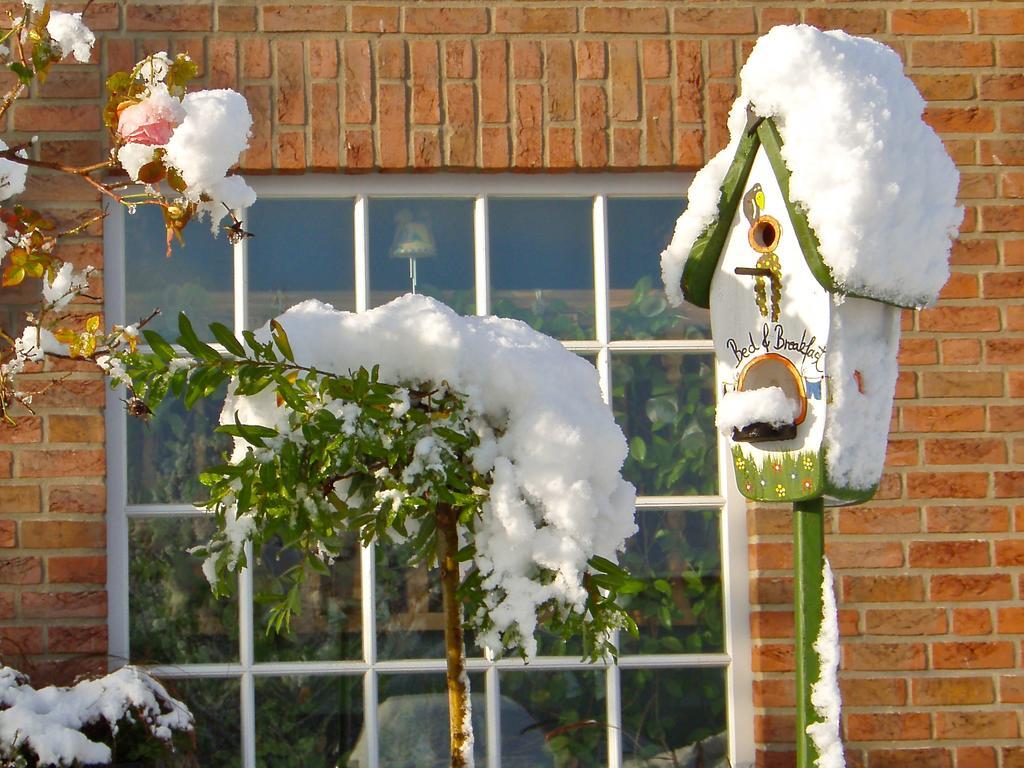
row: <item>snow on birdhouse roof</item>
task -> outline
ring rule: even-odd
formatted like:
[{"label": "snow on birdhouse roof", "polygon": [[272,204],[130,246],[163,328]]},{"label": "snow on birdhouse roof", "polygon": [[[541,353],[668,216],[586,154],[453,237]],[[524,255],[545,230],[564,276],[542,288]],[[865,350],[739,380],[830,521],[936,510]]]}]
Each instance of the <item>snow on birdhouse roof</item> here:
[{"label": "snow on birdhouse roof", "polygon": [[723,186],[742,184],[746,176],[728,173],[749,132],[749,115],[771,119],[781,138],[780,154],[790,174],[788,191],[796,209],[805,215],[835,290],[906,307],[932,304],[949,276],[948,257],[963,211],[956,203],[959,175],[936,133],[922,119],[924,101],[904,72],[898,55],[884,44],[838,31],[822,32],[808,25],[777,27],[758,40],[740,74],[741,94],[729,116],[730,142],[695,177],[688,194],[688,206],[677,223],[673,240],[662,256],[662,270],[669,299],[676,305],[684,299],[680,281],[691,250],[719,219]]}]

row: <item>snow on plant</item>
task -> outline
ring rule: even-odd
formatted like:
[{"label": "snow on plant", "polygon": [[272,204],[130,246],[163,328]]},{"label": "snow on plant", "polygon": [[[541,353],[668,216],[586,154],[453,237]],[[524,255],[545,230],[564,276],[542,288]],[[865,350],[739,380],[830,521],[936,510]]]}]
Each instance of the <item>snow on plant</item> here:
[{"label": "snow on plant", "polygon": [[125,730],[140,730],[157,742],[157,751],[165,754],[190,736],[193,729],[192,717],[185,705],[170,696],[162,685],[140,669],[126,666],[102,678],[84,680],[71,687],[33,688],[25,676],[9,667],[0,666],[0,760],[5,765],[34,765],[59,766],[110,764],[113,757],[111,747],[106,742]]},{"label": "snow on plant", "polygon": [[635,489],[619,475],[628,446],[601,397],[594,368],[555,341],[518,322],[496,318],[464,318],[432,299],[408,295],[363,314],[339,312],[312,300],[292,308],[258,333],[244,332],[244,345],[224,325],[212,324],[210,330],[225,352],[201,341],[182,314],[177,342],[189,355],[184,358],[156,332],[142,330],[152,352],[121,355],[133,394],[152,409],[170,392],[189,405],[231,383],[219,430],[236,438],[231,460],[204,473],[219,530],[196,552],[205,558],[204,571],[218,592],[228,591],[246,560],[244,544],[251,542],[257,555],[266,544],[281,541],[304,557],[289,573],[270,617],[271,629],[286,628],[308,574],[324,571],[341,550],[343,534],[354,532],[363,543],[402,541],[410,546],[413,563],[439,564],[445,616],[454,765],[469,765],[472,760],[462,623],[475,629],[480,643],[495,653],[517,651],[528,658],[536,653],[535,632],[539,621],[562,636],[583,635],[585,653],[595,660],[613,652],[614,631],[636,626],[616,602],[617,595],[645,588],[614,562],[634,530]]},{"label": "snow on plant", "polygon": [[840,732],[841,697],[838,680],[838,670],[840,658],[839,632],[833,573],[826,557],[823,566],[822,595],[823,616],[819,632],[813,647],[820,661],[819,678],[811,687],[811,702],[820,720],[807,726],[807,731],[814,743],[818,756],[815,761],[816,768],[845,768],[845,760]]},{"label": "snow on plant", "polygon": [[[113,145],[108,159],[78,168],[36,159],[32,142],[12,147],[0,140],[0,202],[23,192],[29,167],[78,177],[107,199],[132,209],[139,204],[160,206],[166,226],[168,252],[187,224],[199,215],[209,214],[215,227],[226,214],[232,221],[226,228],[231,239],[245,236],[233,211],[253,204],[256,195],[240,177],[227,175],[246,147],[252,120],[243,97],[231,90],[185,91],[198,70],[187,54],[157,53],[138,63],[130,72],[114,73],[107,81],[108,100],[102,114]],[[31,393],[19,392],[15,380],[29,362],[39,362],[43,353],[108,361],[115,360],[118,351],[134,349],[137,330],[119,326],[104,330],[97,314],[78,321],[66,317],[76,299],[99,300],[87,295],[92,266],[77,272],[60,258],[58,241],[86,230],[96,219],[61,229],[41,212],[18,204],[0,208],[0,282],[7,288],[31,279],[41,280],[39,309],[28,316],[28,328],[17,340],[0,328],[0,341],[7,343],[0,357],[0,418],[10,419],[9,411],[17,404],[30,409]],[[44,82],[52,64],[72,55],[77,61],[89,61],[95,38],[80,14],[53,10],[45,0],[29,0],[0,33],[0,60],[18,79],[0,101],[1,118],[34,80]],[[144,187],[130,190],[124,180],[102,176],[120,170]]]}]

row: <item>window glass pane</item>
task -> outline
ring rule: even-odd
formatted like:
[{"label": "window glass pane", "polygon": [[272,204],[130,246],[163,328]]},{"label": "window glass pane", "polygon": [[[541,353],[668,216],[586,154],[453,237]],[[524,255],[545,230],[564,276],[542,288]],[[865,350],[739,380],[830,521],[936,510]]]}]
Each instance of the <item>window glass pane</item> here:
[{"label": "window glass pane", "polygon": [[671,590],[671,603],[666,605],[662,594],[654,589],[625,599],[627,608],[638,624],[640,634],[637,640],[624,633],[620,635],[620,652],[626,654],[720,653],[724,650],[721,558],[720,543],[720,512],[716,509],[642,509],[637,512],[638,533],[628,541],[622,562],[633,575],[646,580],[662,580],[661,588]]},{"label": "window glass pane", "polygon": [[502,725],[502,765],[531,766],[558,768],[602,768],[607,765],[607,747],[604,673],[600,670],[575,670],[571,671],[502,671],[500,678],[503,712],[511,700],[523,710],[518,716],[526,724],[513,735]]},{"label": "window glass pane", "polygon": [[270,604],[260,596],[280,593],[287,588],[282,576],[290,568],[300,563],[298,554],[266,543],[254,572],[255,657],[257,662],[276,661],[348,660],[362,658],[359,548],[354,536],[348,534],[341,554],[334,562],[329,576],[311,573],[302,587],[299,612],[291,617],[291,631],[274,632],[266,630],[270,614]]},{"label": "window glass pane", "polygon": [[195,719],[196,752],[194,764],[206,768],[241,768],[240,685],[238,678],[202,678],[180,679],[162,681],[172,695],[181,700],[188,706]]},{"label": "window glass pane", "polygon": [[208,540],[214,529],[214,520],[207,516],[156,517],[129,519],[130,558],[129,563],[129,604],[131,660],[136,663],[173,663],[237,661],[237,602],[233,599],[216,599],[201,571],[201,559],[185,551]]},{"label": "window glass pane", "polygon": [[319,299],[341,310],[354,310],[353,201],[349,199],[297,199],[281,200],[268,199],[258,201],[249,211],[246,228],[254,235],[248,241],[249,326],[258,327],[296,303],[311,298]]},{"label": "window glass pane", "polygon": [[687,669],[622,669],[621,676],[624,768],[659,768],[663,766],[704,766],[722,768],[729,765],[727,760],[728,744],[726,733],[726,682],[724,669],[691,668]]},{"label": "window glass pane", "polygon": [[613,339],[684,338],[710,338],[710,319],[708,310],[687,304],[680,308],[670,307],[665,297],[660,268],[660,254],[671,240],[676,221],[685,203],[677,198],[610,198],[608,202],[609,296],[611,334]]},{"label": "window glass pane", "polygon": [[233,312],[233,268],[232,247],[223,231],[214,237],[207,221],[197,221],[185,229],[185,246],[176,243],[169,258],[166,254],[166,233],[160,207],[153,205],[138,205],[134,214],[125,215],[125,254],[126,322],[132,323],[146,316],[158,307],[162,312],[145,327],[159,332],[173,341],[177,336],[177,316],[180,311],[186,312],[200,335],[210,336],[206,326],[215,320],[231,326]]},{"label": "window glass pane", "polygon": [[493,198],[488,201],[490,270],[492,289],[492,312],[497,315],[521,319],[540,331],[560,339],[594,338],[594,292],[592,202],[590,198],[537,198],[525,199]]},{"label": "window glass pane", "polygon": [[469,199],[394,199],[383,198],[369,200],[370,306],[378,306],[413,290],[412,273],[414,268],[416,281],[415,292],[437,298],[462,314],[474,314],[475,308],[473,233],[473,201]]},{"label": "window glass pane", "polygon": [[[445,676],[441,674],[405,674],[380,675],[378,715],[380,766],[390,768],[448,768],[451,764],[448,720],[448,699]],[[486,765],[486,749],[485,686],[483,674],[469,674],[474,732],[474,755],[476,766]],[[361,739],[348,766],[352,768],[367,766],[365,745]]]},{"label": "window glass pane", "polygon": [[715,494],[717,486],[717,465],[713,357],[709,354],[624,354],[612,356],[613,407],[616,419],[630,443],[630,452],[623,469],[624,476],[636,485],[640,495],[676,495]]},{"label": "window glass pane", "polygon": [[262,768],[334,768],[338,766],[356,766],[350,759],[363,723],[362,675],[350,676],[316,676],[255,677],[256,725],[256,765]]},{"label": "window glass pane", "polygon": [[127,415],[127,498],[129,504],[162,503],[187,503],[200,502],[208,497],[207,488],[198,481],[199,474],[208,467],[221,461],[221,454],[231,448],[231,437],[213,431],[218,424],[225,394],[223,390],[213,396],[199,400],[190,410],[180,400],[170,395],[147,422]]}]

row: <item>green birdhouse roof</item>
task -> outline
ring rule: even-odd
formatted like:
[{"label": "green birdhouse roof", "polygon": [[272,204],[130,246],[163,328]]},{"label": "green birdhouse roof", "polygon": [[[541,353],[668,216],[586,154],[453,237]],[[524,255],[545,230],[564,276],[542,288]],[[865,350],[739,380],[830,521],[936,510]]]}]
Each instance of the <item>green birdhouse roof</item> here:
[{"label": "green birdhouse roof", "polygon": [[778,130],[771,118],[752,117],[745,134],[740,141],[731,165],[723,180],[717,216],[695,242],[689,253],[682,276],[681,289],[687,301],[705,308],[709,308],[711,282],[741,200],[758,148],[763,147],[781,189],[794,230],[809,269],[824,288],[832,293],[845,293],[834,281],[830,270],[819,253],[818,240],[801,207],[793,203],[789,194],[790,173],[781,155],[782,140]]}]

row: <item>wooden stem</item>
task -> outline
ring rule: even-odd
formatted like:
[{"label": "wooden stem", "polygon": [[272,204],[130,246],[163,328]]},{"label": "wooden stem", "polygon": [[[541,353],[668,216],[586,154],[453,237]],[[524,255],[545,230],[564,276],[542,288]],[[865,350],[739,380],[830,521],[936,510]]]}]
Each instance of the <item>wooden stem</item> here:
[{"label": "wooden stem", "polygon": [[797,768],[812,768],[817,755],[812,739],[806,732],[807,726],[819,720],[811,701],[811,688],[818,679],[820,668],[819,657],[813,647],[819,633],[822,620],[822,590],[824,547],[824,504],[821,498],[794,502],[794,573],[796,676],[796,726]]},{"label": "wooden stem", "polygon": [[468,679],[465,668],[465,645],[462,624],[462,606],[457,596],[457,591],[460,581],[459,565],[456,558],[459,547],[457,526],[458,522],[457,512],[448,505],[439,505],[436,512],[438,539],[438,553],[441,573],[445,636],[447,681],[449,705],[451,768],[473,768],[472,750],[471,713]]}]

